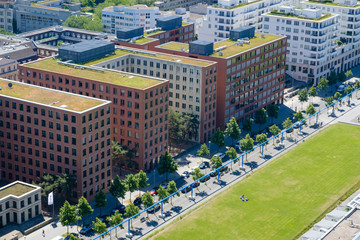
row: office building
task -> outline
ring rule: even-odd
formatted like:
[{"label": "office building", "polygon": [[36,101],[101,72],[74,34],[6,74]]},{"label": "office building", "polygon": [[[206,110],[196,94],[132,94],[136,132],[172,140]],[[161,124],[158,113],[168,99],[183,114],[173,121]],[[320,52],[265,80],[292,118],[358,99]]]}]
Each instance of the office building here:
[{"label": "office building", "polygon": [[338,15],[330,14],[324,14],[321,9],[297,9],[293,6],[281,6],[279,10],[264,14],[263,33],[270,33],[275,32],[282,35],[287,36],[287,57],[286,61],[287,67],[287,73],[294,79],[317,85],[323,76],[328,77],[331,71],[331,67],[336,68],[341,68],[341,63],[337,58],[337,49],[341,47],[339,33],[339,19]]},{"label": "office building", "polygon": [[14,8],[15,0],[1,0],[0,3],[0,28],[5,30],[9,32],[13,32],[13,24],[14,18],[13,20],[14,14]]},{"label": "office building", "polygon": [[281,5],[288,2],[288,0],[263,0],[259,1],[255,0],[219,0],[217,4],[207,7],[207,15],[201,28],[199,28],[199,40],[215,42],[226,40],[230,37],[230,31],[237,28],[247,26],[255,26],[256,30],[262,29],[262,14],[268,12],[275,10]]},{"label": "office building", "polygon": [[37,216],[41,214],[41,187],[19,181],[16,181],[12,183],[0,188],[0,228],[7,225],[11,223],[22,224],[32,218]]},{"label": "office building", "polygon": [[13,80],[17,80],[18,78],[18,62],[15,60],[3,58],[0,58],[0,77],[3,78]]},{"label": "office building", "polygon": [[112,101],[111,139],[120,143],[121,145],[134,152],[134,156],[130,159],[126,159],[126,167],[136,170],[143,169],[148,170],[153,168],[154,164],[156,165],[161,155],[165,153],[167,146],[168,137],[167,133],[168,129],[167,123],[168,105],[168,90],[169,84],[167,80],[135,74],[130,74],[112,69],[103,69],[94,65],[116,57],[116,55],[112,54],[81,65],[70,63],[59,62],[59,59],[48,58],[34,63],[25,64],[20,66],[23,75],[19,77],[21,81],[37,85],[41,85],[46,87]]},{"label": "office building", "polygon": [[155,6],[159,8],[162,11],[168,11],[173,10],[177,8],[184,8],[188,11],[191,6],[201,3],[205,3],[212,4],[216,1],[210,0],[205,0],[207,1],[201,0],[161,0],[155,2]]},{"label": "office building", "polygon": [[[95,195],[101,188],[106,192],[112,178],[111,149],[111,124],[110,101],[102,100],[18,82],[2,79],[0,83],[0,156],[1,179],[10,182],[18,180],[25,182],[37,182],[46,173],[55,175],[72,174],[76,176],[76,186],[73,190],[71,196],[74,201],[83,195],[90,201],[94,200]],[[22,82],[26,79],[39,79],[46,81],[40,85],[50,84],[54,81],[58,81],[62,78],[52,72],[43,72],[33,69],[21,70],[20,77]],[[35,65],[40,63],[35,61]]]},{"label": "office building", "polygon": [[194,41],[189,44],[172,42],[156,47],[156,51],[185,56],[197,59],[202,59],[218,63],[217,68],[216,115],[216,120],[217,126],[224,130],[228,121],[234,116],[240,122],[246,117],[253,117],[253,113],[260,108],[265,108],[271,103],[281,104],[283,100],[283,94],[285,83],[286,37],[267,34],[263,34],[256,33],[254,37],[249,36],[242,39],[230,39],[220,42],[215,43],[203,41]]},{"label": "office building", "polygon": [[32,40],[29,40],[21,37],[15,36],[10,36],[0,35],[0,58],[4,58],[8,59],[15,60],[19,63],[22,63],[35,60],[38,58],[37,49],[37,47]]}]

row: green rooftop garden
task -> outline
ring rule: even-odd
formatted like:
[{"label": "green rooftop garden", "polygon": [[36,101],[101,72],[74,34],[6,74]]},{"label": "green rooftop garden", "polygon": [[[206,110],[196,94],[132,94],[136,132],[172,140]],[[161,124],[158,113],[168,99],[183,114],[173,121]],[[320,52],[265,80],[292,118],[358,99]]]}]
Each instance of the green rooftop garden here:
[{"label": "green rooftop garden", "polygon": [[[31,63],[26,64],[27,67],[63,74],[65,75],[78,77],[103,82],[134,88],[141,89],[145,89],[152,86],[156,85],[162,82],[162,81],[151,78],[140,76],[128,74],[121,72],[105,70],[104,72],[94,70],[86,69],[82,69],[76,68],[62,64],[59,64],[57,59],[48,58],[48,59],[38,61]],[[117,57],[115,54],[111,55],[109,59],[105,58],[101,61],[97,60],[97,61],[102,62],[102,61]],[[93,61],[92,63],[97,62]]]},{"label": "green rooftop garden", "polygon": [[228,7],[222,6],[218,4],[211,5],[213,6],[211,7],[217,8],[230,9],[234,9],[245,6],[256,3],[261,1],[263,0],[255,0],[257,1],[253,1],[246,3],[240,3],[236,5]]},{"label": "green rooftop garden", "polygon": [[316,21],[320,21],[331,17],[335,15],[329,14],[324,14],[318,18],[311,18],[299,15],[295,15],[290,13],[286,13],[280,12],[278,10],[274,10],[267,14],[268,15],[273,15],[286,17],[300,19]]},{"label": "green rooftop garden", "polygon": [[100,100],[95,99],[91,99],[66,93],[67,92],[61,92],[50,90],[45,88],[41,88],[35,87],[31,85],[26,85],[14,82],[12,82],[13,87],[9,88],[8,85],[9,81],[4,81],[0,80],[0,86],[2,90],[0,90],[0,95],[7,96],[15,98],[38,103],[55,107],[68,106],[62,108],[65,109],[80,112],[94,107],[103,104],[104,102]]},{"label": "green rooftop garden", "polygon": [[158,30],[153,32],[148,33],[144,32],[144,37],[149,36],[160,33],[164,32],[166,32],[162,30]]},{"label": "green rooftop garden", "polygon": [[357,5],[353,6],[351,6],[339,4],[330,0],[319,1],[313,0],[309,0],[304,3],[307,3],[320,4],[329,5],[342,7],[355,8],[360,7],[360,5],[358,2]]},{"label": "green rooftop garden", "polygon": [[19,183],[17,183],[8,187],[5,186],[5,188],[1,190],[0,191],[0,199],[1,199],[10,195],[13,195],[18,197],[22,195],[35,189],[36,188],[32,187]]},{"label": "green rooftop garden", "polygon": [[185,51],[188,51],[189,49],[189,44],[185,43],[175,42],[171,42],[158,46],[161,48],[172,50],[181,51],[181,47],[183,47]]},{"label": "green rooftop garden", "polygon": [[222,56],[219,55],[219,51],[214,51],[214,52],[211,56],[215,57],[226,58],[230,57],[232,56],[246,51],[257,47],[261,45],[269,43],[272,41],[282,38],[283,36],[274,35],[268,34],[264,34],[264,38],[261,37],[261,34],[257,33],[256,33],[254,38],[251,38],[249,44],[243,42],[243,46],[237,45],[237,41],[230,40],[226,40],[221,42],[218,42],[214,44],[214,50],[220,47],[226,47],[225,49],[221,50],[223,54]]},{"label": "green rooftop garden", "polygon": [[181,63],[193,65],[198,66],[204,66],[202,67],[208,66],[212,64],[212,62],[203,60],[199,60],[180,56],[168,55],[169,54],[156,53],[155,55],[137,52],[132,52],[131,50],[115,49],[115,54],[109,55],[106,57],[99,59],[86,63],[87,66],[93,65],[113,59],[119,57],[124,56],[130,54],[134,55],[138,55],[151,58],[164,60],[168,61],[181,62]]},{"label": "green rooftop garden", "polygon": [[135,43],[140,45],[143,44],[154,41],[157,39],[145,38],[138,38],[140,39],[136,39]]},{"label": "green rooftop garden", "polygon": [[191,23],[183,22],[182,21],[182,26],[185,26],[190,24]]}]

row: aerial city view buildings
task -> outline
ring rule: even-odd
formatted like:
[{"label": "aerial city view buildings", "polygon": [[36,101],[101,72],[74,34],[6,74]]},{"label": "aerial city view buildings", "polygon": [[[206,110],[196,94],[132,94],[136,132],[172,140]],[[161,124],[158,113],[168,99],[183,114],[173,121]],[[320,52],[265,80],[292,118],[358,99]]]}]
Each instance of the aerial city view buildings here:
[{"label": "aerial city view buildings", "polygon": [[[189,1],[169,0],[161,1],[0,0],[0,239],[54,240],[142,238],[155,239],[360,239],[360,212],[359,167],[360,121],[358,91],[360,87],[360,3],[356,0],[247,0]],[[200,202],[207,202],[202,208],[196,209]]]}]

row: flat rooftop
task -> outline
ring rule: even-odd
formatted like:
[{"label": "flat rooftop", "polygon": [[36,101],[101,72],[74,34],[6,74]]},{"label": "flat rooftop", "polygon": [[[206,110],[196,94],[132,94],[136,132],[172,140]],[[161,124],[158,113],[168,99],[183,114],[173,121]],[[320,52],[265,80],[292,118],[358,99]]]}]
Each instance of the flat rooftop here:
[{"label": "flat rooftop", "polygon": [[65,46],[60,48],[59,50],[63,50],[75,52],[80,53],[84,53],[82,52],[93,50],[93,49],[102,47],[106,46],[110,46],[114,45],[114,43],[100,40],[92,39],[93,40],[89,40],[83,41],[78,43]]},{"label": "flat rooftop", "polygon": [[[37,61],[25,64],[24,65],[31,68],[72,76],[78,77],[80,78],[89,79],[101,82],[106,82],[112,84],[120,85],[133,88],[141,89],[145,89],[156,85],[164,81],[154,78],[132,74],[116,71],[107,70],[103,69],[103,72],[84,68],[82,69],[73,67],[58,63],[58,59],[47,58],[42,60]],[[91,65],[95,63],[101,62],[117,57],[113,54],[101,59],[90,62],[85,65]]]},{"label": "flat rooftop", "polygon": [[245,6],[259,2],[263,1],[261,0],[251,0],[246,3],[241,3],[231,6],[224,6],[220,4],[217,4],[211,5],[211,7],[223,9],[233,9]]},{"label": "flat rooftop", "polygon": [[305,1],[305,3],[318,4],[327,5],[336,6],[343,7],[352,8],[356,8],[360,7],[360,5],[359,0],[357,4],[358,5],[353,6],[349,5],[345,5],[334,2],[330,0],[325,0],[323,1]]},{"label": "flat rooftop", "polygon": [[296,14],[291,15],[290,13],[285,13],[279,12],[276,10],[265,14],[266,15],[273,16],[277,16],[287,18],[291,18],[303,20],[317,21],[321,21],[327,19],[331,17],[332,17],[336,16],[332,14],[323,14],[319,17],[317,18],[313,18],[307,17],[300,15],[294,15]]},{"label": "flat rooftop", "polygon": [[18,197],[22,195],[35,189],[36,189],[35,187],[31,187],[27,185],[23,184],[19,182],[14,183],[16,184],[11,184],[7,185],[2,188],[0,188],[0,199],[1,199],[10,195],[13,195]]},{"label": "flat rooftop", "polygon": [[86,65],[93,65],[119,57],[124,56],[129,54],[133,55],[137,55],[151,58],[169,61],[175,62],[192,65],[203,67],[209,66],[210,65],[214,63],[214,62],[203,60],[199,60],[186,57],[155,52],[154,52],[143,50],[128,48],[123,47],[123,48],[115,50],[115,54],[93,61],[87,63]]},{"label": "flat rooftop", "polygon": [[[238,54],[246,51],[252,49],[279,39],[284,38],[284,36],[281,36],[269,34],[264,34],[264,37],[262,38],[260,33],[255,33],[255,38],[251,38],[249,41],[250,43],[248,44],[244,43],[243,46],[237,45],[237,41],[229,40],[230,39],[220,42],[214,43],[214,53],[209,56],[223,58],[227,58]],[[181,51],[181,47],[183,47],[186,52],[189,49],[188,44],[183,43],[172,42],[165,44],[164,44],[158,47],[177,51]],[[215,50],[220,47],[225,47],[225,48],[221,50],[223,54],[224,55],[220,56],[218,51],[215,51]]]},{"label": "flat rooftop", "polygon": [[[74,111],[81,112],[94,107],[104,104],[106,101],[98,99],[86,97],[80,95],[76,95],[43,87],[36,86],[13,81],[7,81],[4,79],[0,79],[0,96],[5,96],[12,97],[18,99],[37,103],[50,106],[51,107],[56,107],[61,108],[65,110],[70,110]],[[11,88],[7,85],[12,82],[12,86]]]}]

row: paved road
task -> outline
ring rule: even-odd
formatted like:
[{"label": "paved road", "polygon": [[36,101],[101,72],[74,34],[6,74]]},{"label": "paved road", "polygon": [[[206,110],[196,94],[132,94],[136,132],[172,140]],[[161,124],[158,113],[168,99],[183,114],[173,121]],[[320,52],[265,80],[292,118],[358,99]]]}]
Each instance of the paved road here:
[{"label": "paved road", "polygon": [[[234,164],[231,171],[220,177],[220,185],[215,178],[212,178],[195,189],[193,193],[194,200],[189,199],[189,194],[183,194],[179,197],[175,197],[172,204],[164,204],[164,211],[165,218],[162,219],[158,217],[159,212],[155,214],[149,214],[149,219],[141,224],[140,219],[148,214],[144,214],[136,219],[131,223],[134,227],[131,231],[134,235],[133,239],[138,239],[157,228],[166,224],[198,203],[206,200],[211,196],[221,191],[251,172],[250,166],[255,170],[289,149],[295,145],[295,138],[298,142],[316,132],[320,129],[312,127],[307,127],[302,130],[303,134],[299,135],[295,132],[290,135],[284,140],[285,148],[281,149],[276,145],[269,144],[265,152],[265,158],[260,158],[258,149],[248,155],[248,162],[245,162],[243,170],[240,170],[239,164]],[[196,156],[197,148],[187,155],[177,160],[180,166],[177,173],[169,175],[169,179],[175,179],[177,183],[178,188],[188,183],[193,182],[191,178],[182,180],[179,176],[182,172],[198,165],[203,159]],[[354,97],[352,101],[353,105],[351,107],[344,105],[335,111],[336,117],[331,116],[324,112],[319,115],[319,120],[325,124],[338,121],[337,117],[355,119],[360,109],[354,110],[355,105],[360,104],[360,101]],[[67,230],[60,223],[56,222],[44,227],[32,233],[25,238],[31,240],[51,239],[56,236],[64,234]],[[298,110],[306,109],[307,104],[302,105],[295,97],[294,100],[290,99],[285,102],[281,109],[278,120],[273,122],[280,125],[282,121],[293,113],[295,109]],[[158,185],[165,180],[165,176],[155,176],[155,181],[152,174],[148,174],[150,186],[143,190],[150,190],[154,185]],[[112,208],[116,203],[116,199],[109,196],[109,204],[108,208],[103,210],[103,214],[109,214]],[[325,106],[321,99],[317,97],[309,100],[319,109]],[[125,238],[127,230],[127,223],[124,230],[118,229],[118,235],[119,239]],[[95,237],[95,233],[89,236],[82,236],[83,239],[91,239]],[[215,145],[211,144],[212,154],[218,150]],[[76,226],[71,226],[69,232],[77,232]],[[227,138],[226,142],[228,146],[231,142],[231,140]],[[42,236],[42,230],[45,230],[45,236]],[[115,231],[112,231],[112,236],[115,236]],[[98,216],[98,211],[93,214]],[[312,118],[311,123],[316,121]],[[219,150],[224,152],[225,148]],[[109,235],[104,239],[109,239]],[[225,159],[225,164],[227,163],[227,159]],[[133,192],[132,200],[135,194]],[[209,169],[204,171],[210,171]]]}]

